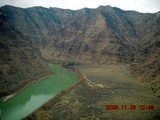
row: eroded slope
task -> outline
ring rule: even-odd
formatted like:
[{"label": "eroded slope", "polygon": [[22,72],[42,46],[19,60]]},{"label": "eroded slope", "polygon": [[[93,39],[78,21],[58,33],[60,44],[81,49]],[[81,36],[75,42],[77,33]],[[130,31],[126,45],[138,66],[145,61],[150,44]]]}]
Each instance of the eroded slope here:
[{"label": "eroded slope", "polygon": [[42,59],[40,56],[40,52],[35,48],[33,47],[32,43],[29,38],[14,30],[10,25],[7,19],[1,13],[0,18],[0,56],[1,54],[0,61],[0,97],[5,96],[9,94],[11,94],[19,90],[25,86],[33,80],[36,80],[43,76],[47,75],[47,74],[51,73],[46,64]]}]

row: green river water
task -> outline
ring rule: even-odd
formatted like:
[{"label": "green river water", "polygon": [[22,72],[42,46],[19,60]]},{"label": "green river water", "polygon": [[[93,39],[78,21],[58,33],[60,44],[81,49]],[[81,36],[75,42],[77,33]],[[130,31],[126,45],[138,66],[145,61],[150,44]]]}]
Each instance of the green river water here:
[{"label": "green river water", "polygon": [[44,78],[36,83],[32,84],[24,89],[12,98],[4,102],[0,101],[0,120],[19,120],[23,118],[38,108],[43,104],[53,97],[62,90],[68,88],[78,81],[79,77],[77,73],[69,71],[65,69],[59,65],[49,64],[50,69],[54,72],[53,74],[45,78]]}]

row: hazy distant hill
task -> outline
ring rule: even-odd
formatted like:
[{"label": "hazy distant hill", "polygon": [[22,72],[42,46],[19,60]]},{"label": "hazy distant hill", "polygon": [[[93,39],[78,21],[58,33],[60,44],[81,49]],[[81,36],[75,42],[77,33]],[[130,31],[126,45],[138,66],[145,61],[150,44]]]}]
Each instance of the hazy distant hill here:
[{"label": "hazy distant hill", "polygon": [[[96,9],[90,9],[86,8],[74,11],[65,9],[51,8],[35,7],[23,9],[10,6],[2,6],[0,10],[8,22],[15,30],[20,32],[25,36],[29,37],[35,47],[39,49],[41,55],[44,59],[48,60],[80,62],[98,63],[102,64],[115,61],[117,62],[132,63],[131,69],[143,80],[154,81],[154,85],[155,84],[159,83],[160,77],[159,78],[160,68],[160,56],[159,58],[160,50],[160,13],[150,14],[148,13],[144,14],[133,11],[124,11],[120,9],[109,6],[101,6]],[[155,91],[159,90],[159,86]]]}]

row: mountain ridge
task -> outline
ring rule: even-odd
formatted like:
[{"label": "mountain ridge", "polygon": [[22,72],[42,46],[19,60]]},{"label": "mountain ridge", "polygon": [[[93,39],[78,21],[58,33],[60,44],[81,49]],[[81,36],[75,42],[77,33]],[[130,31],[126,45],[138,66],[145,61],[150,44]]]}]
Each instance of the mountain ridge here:
[{"label": "mountain ridge", "polygon": [[[113,7],[109,6],[101,6],[95,9],[84,8],[79,10],[73,10],[54,8],[47,8],[39,7],[25,8],[25,9],[8,6],[0,7],[0,12],[5,16],[9,23],[15,30],[20,32],[26,36],[30,38],[33,44],[40,52],[43,59],[51,61],[60,61],[63,63],[67,62],[88,63],[95,63],[102,64],[116,62],[129,63],[133,63],[134,69],[132,66],[133,71],[137,71],[140,65],[147,64],[149,65],[147,56],[152,56],[152,51],[155,54],[153,59],[159,60],[159,44],[158,46],[160,35],[159,36],[160,26],[160,17],[159,12],[155,13],[141,13],[133,11],[125,11],[118,8]],[[159,74],[159,69],[155,67],[152,72],[156,69]],[[142,71],[146,71],[146,67],[144,67]],[[142,62],[144,59],[144,63]],[[158,65],[160,64],[156,62]]]}]

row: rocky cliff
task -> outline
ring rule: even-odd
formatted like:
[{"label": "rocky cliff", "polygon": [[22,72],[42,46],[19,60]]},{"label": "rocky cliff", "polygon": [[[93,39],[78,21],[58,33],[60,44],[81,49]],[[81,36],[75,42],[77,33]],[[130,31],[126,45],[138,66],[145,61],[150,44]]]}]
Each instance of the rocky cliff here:
[{"label": "rocky cliff", "polygon": [[147,47],[154,43],[159,36],[158,34],[159,26],[159,14],[144,14],[132,11],[124,11],[120,9],[109,6],[101,6],[96,9],[90,9],[86,8],[76,11],[53,8],[34,7],[25,9],[12,7],[13,6],[5,6],[1,8],[2,12],[8,20],[11,25],[15,30],[19,31],[23,34],[30,37],[35,46],[41,51],[43,58],[52,60],[58,58],[58,60],[66,61],[67,60],[75,60],[75,61],[80,59],[85,61],[100,62],[104,63],[112,60],[129,62],[134,60],[134,56],[141,51],[142,51]]}]

